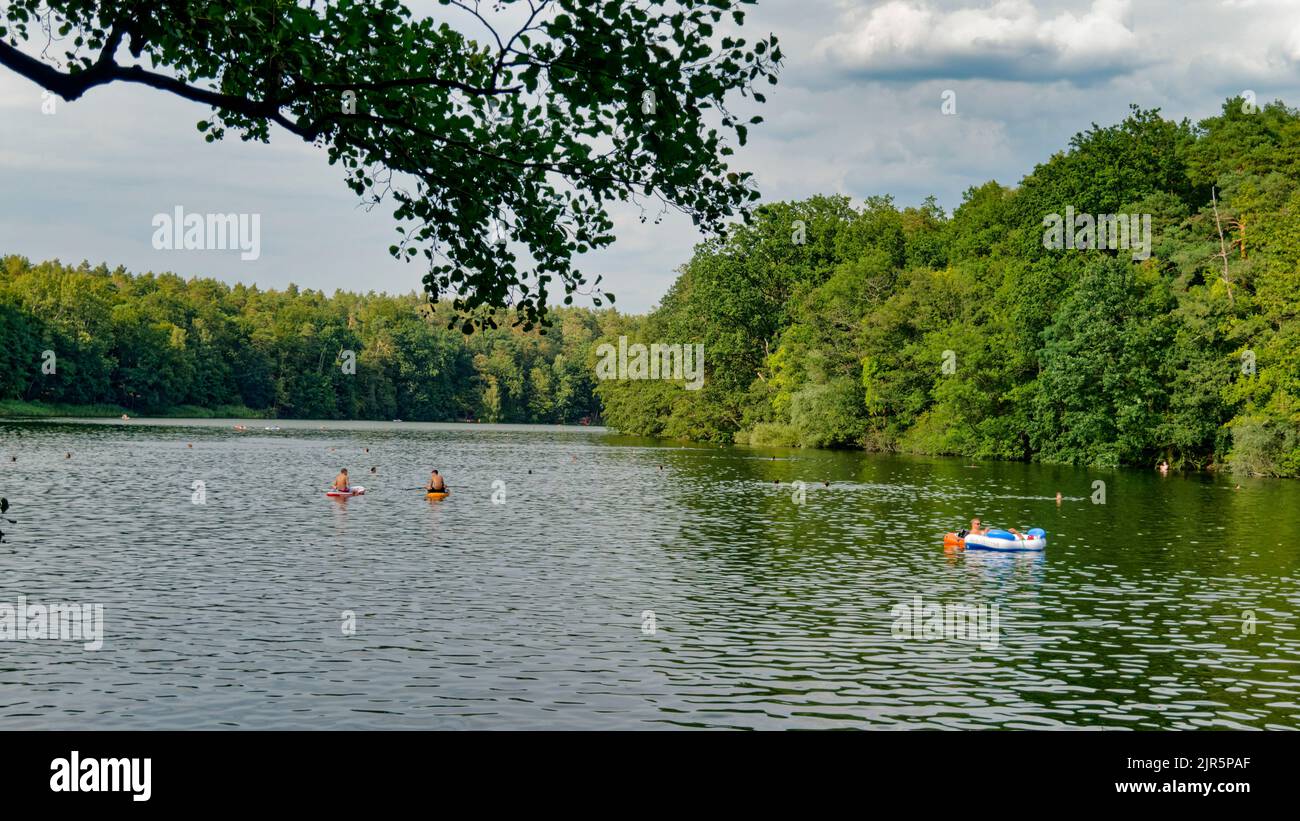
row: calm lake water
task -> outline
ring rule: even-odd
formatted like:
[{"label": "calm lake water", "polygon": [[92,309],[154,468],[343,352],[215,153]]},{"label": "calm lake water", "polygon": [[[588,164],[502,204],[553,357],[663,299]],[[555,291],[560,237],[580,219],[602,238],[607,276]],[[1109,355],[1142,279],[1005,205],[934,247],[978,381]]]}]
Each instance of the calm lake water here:
[{"label": "calm lake water", "polygon": [[[0,491],[13,505],[0,554],[0,602],[103,604],[105,643],[89,651],[78,641],[0,640],[0,729],[41,728],[471,728],[1300,728],[1300,482],[1169,476],[1151,473],[785,450],[692,447],[621,437],[595,429],[473,425],[259,422],[237,434],[233,421],[112,421],[0,422]],[[899,635],[899,610],[921,603],[997,608],[995,641]],[[944,552],[941,536],[977,514],[988,524],[1047,529],[1044,555]],[[370,491],[344,503],[322,492],[341,466]],[[434,466],[446,473],[452,496],[432,503],[413,490]],[[1094,481],[1105,482],[1105,504],[1093,504]],[[205,504],[194,504],[195,481],[205,482]],[[791,481],[808,482],[800,504]]]}]

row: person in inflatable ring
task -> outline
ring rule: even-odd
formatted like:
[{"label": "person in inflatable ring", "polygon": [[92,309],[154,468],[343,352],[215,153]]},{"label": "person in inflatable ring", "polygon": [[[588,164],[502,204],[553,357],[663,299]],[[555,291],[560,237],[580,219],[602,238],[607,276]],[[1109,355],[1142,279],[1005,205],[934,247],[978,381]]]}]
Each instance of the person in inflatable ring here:
[{"label": "person in inflatable ring", "polygon": [[[982,526],[981,518],[977,517],[971,520],[969,530],[962,531],[958,534],[959,538],[964,538],[968,535],[984,535],[988,533],[990,528]],[[1007,528],[1007,531],[1018,536],[1022,535],[1015,528]]]}]

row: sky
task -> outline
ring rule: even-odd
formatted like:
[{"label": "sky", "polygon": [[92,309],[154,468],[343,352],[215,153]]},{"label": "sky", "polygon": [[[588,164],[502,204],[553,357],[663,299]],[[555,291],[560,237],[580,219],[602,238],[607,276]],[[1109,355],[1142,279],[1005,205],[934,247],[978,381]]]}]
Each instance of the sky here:
[{"label": "sky", "polygon": [[[754,172],[765,200],[795,200],[818,194],[843,194],[856,201],[887,193],[904,207],[933,194],[949,212],[961,203],[963,191],[993,179],[1011,186],[1092,123],[1107,125],[1123,119],[1131,103],[1195,121],[1219,112],[1225,98],[1251,90],[1260,104],[1277,99],[1300,106],[1300,0],[791,0],[760,0],[744,25],[748,36],[775,33],[787,60],[747,146],[738,149],[734,166]],[[234,136],[209,145],[195,128],[206,108],[154,90],[119,85],[96,88],[74,103],[55,100],[53,114],[39,87],[0,67],[0,254],[124,266],[132,272],[165,271],[279,288],[291,283],[322,290],[410,292],[419,288],[421,267],[392,260],[386,251],[396,236],[389,206],[365,211],[321,151],[278,129],[269,144],[244,143]],[[578,261],[583,272],[601,275],[623,311],[642,313],[657,304],[702,236],[676,211],[642,224],[635,209],[615,207],[617,243]],[[187,212],[261,213],[261,254],[255,261],[227,251],[160,251],[153,248],[154,216],[180,206]]]}]

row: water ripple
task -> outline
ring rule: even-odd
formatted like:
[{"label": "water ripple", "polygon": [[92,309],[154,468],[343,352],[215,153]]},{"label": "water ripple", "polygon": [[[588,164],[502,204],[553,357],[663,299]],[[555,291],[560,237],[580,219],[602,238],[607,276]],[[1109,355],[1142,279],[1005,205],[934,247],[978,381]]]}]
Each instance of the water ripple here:
[{"label": "water ripple", "polygon": [[[86,651],[78,641],[0,641],[0,728],[896,728],[1123,729],[1294,728],[1300,725],[1300,645],[1294,616],[1300,593],[1300,483],[1224,481],[1066,468],[796,451],[669,446],[595,430],[399,424],[281,422],[282,430],[235,433],[231,423],[0,423],[0,486],[20,520],[0,549],[0,601],[99,603],[105,608],[104,647]],[[995,639],[899,637],[896,607],[924,604],[998,607]],[[947,554],[940,537],[976,514],[989,523],[1048,530],[1046,555]],[[368,494],[342,503],[323,498],[322,487],[345,465]],[[454,494],[436,503],[411,490],[436,466],[448,476]],[[1091,504],[1094,480],[1107,482],[1107,504]],[[195,481],[205,482],[206,504],[192,503]]]}]

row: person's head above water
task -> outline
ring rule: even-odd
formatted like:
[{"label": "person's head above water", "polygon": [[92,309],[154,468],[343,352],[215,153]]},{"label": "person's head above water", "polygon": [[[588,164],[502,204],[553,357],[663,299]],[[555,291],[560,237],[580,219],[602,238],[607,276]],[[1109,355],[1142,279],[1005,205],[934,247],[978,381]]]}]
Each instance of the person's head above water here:
[{"label": "person's head above water", "polygon": [[982,525],[981,519],[978,517],[971,519],[970,528],[971,530],[975,530],[979,529]]},{"label": "person's head above water", "polygon": [[440,472],[436,469],[432,469],[432,474],[436,475]]},{"label": "person's head above water", "polygon": [[342,468],[340,472],[344,475],[348,474],[348,470],[346,468]]}]

